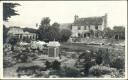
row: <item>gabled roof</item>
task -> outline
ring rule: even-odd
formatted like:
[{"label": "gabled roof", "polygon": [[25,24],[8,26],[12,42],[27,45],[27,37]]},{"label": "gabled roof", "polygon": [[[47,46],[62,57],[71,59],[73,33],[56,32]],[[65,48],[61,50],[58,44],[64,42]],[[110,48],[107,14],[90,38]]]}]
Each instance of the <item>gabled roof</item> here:
[{"label": "gabled roof", "polygon": [[76,20],[75,20],[73,25],[78,26],[92,25],[102,25],[103,19],[103,17],[89,17],[85,18],[79,18]]}]

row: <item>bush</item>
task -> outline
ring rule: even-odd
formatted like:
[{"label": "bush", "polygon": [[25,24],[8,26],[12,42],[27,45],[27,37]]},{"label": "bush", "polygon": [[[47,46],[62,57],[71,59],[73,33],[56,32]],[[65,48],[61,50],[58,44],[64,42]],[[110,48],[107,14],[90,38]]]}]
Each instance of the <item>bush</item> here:
[{"label": "bush", "polygon": [[111,68],[110,67],[95,65],[97,66],[93,66],[89,69],[89,73],[95,76],[102,76],[100,75],[111,73]]},{"label": "bush", "polygon": [[10,67],[16,64],[16,63],[15,59],[14,61],[12,57],[4,57],[3,63],[3,67],[6,68],[6,67]]},{"label": "bush", "polygon": [[85,65],[84,63],[84,75],[87,76],[88,76],[89,70],[91,67],[95,65],[95,61],[89,61],[88,63],[87,61]]},{"label": "bush", "polygon": [[51,66],[53,69],[58,70],[60,69],[60,65],[61,63],[59,61],[55,60],[52,64],[52,66]]},{"label": "bush", "polygon": [[36,65],[25,65],[18,67],[16,71],[17,72],[19,77],[23,75],[31,75],[35,74],[35,77],[39,77],[43,75],[42,73],[41,75],[41,71],[45,71],[47,70],[43,67]]},{"label": "bush", "polygon": [[74,68],[64,67],[62,71],[63,72],[63,76],[66,77],[80,77],[80,71],[76,68]]},{"label": "bush", "polygon": [[110,62],[110,66],[118,69],[123,69],[125,65],[125,62],[123,57],[118,57],[114,59],[113,59],[111,63]]},{"label": "bush", "polygon": [[52,68],[51,67],[51,63],[48,61],[46,61],[45,66],[46,64],[46,69]]},{"label": "bush", "polygon": [[60,77],[80,77],[80,71],[76,68],[66,67],[64,67],[59,70],[50,70],[52,71],[48,74],[51,75],[56,75]]}]

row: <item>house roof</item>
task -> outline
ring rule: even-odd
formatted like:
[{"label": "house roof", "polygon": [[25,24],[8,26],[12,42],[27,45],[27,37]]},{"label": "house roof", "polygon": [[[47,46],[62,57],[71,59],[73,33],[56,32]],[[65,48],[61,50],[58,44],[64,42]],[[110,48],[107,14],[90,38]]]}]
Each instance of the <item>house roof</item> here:
[{"label": "house roof", "polygon": [[73,25],[78,26],[93,25],[101,25],[103,21],[103,18],[101,17],[88,17],[86,18],[79,18],[76,20],[75,20]]}]

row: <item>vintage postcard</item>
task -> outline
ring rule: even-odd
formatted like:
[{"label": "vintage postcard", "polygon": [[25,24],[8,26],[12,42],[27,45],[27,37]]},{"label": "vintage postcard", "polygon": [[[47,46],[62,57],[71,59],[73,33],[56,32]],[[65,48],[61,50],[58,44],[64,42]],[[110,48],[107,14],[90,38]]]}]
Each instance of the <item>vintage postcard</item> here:
[{"label": "vintage postcard", "polygon": [[1,1],[0,5],[2,14],[1,17],[1,23],[0,21],[1,26],[0,28],[1,32],[0,45],[1,43],[0,52],[0,62],[0,72],[2,73],[0,76],[1,79],[61,79],[104,79],[102,80],[109,79],[127,79],[127,1]]}]

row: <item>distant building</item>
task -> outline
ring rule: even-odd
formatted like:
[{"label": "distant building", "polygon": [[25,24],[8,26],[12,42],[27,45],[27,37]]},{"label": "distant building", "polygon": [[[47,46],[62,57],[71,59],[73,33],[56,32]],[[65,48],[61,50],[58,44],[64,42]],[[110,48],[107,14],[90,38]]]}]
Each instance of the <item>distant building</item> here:
[{"label": "distant building", "polygon": [[118,39],[125,39],[125,27],[123,26],[114,26],[113,30],[114,34],[114,36],[113,34],[114,39],[120,40]]},{"label": "distant building", "polygon": [[75,15],[74,19],[74,23],[72,25],[71,29],[72,33],[71,37],[72,39],[75,38],[79,38],[77,37],[82,38],[89,38],[90,37],[92,33],[90,32],[93,31],[94,32],[94,37],[100,37],[97,35],[95,35],[98,31],[103,31],[105,27],[106,29],[107,25],[107,14],[103,15],[105,16],[95,17],[91,17],[83,18],[79,18],[79,16]]},{"label": "distant building", "polygon": [[23,29],[19,27],[10,27],[8,33],[9,38],[13,37],[17,38],[21,40],[36,40],[37,38],[37,37],[36,33],[32,33],[25,31],[27,32],[23,31]]}]

